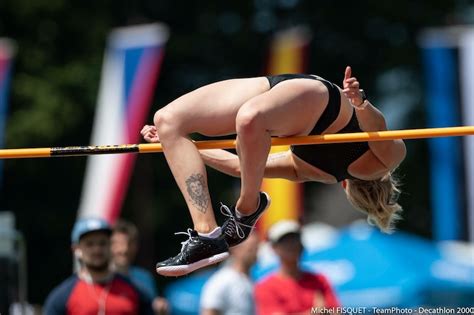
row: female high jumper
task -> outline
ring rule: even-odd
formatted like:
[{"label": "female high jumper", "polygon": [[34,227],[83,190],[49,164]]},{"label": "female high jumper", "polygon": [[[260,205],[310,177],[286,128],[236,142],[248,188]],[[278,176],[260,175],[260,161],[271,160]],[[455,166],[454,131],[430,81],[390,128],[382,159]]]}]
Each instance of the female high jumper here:
[{"label": "female high jumper", "polygon": [[[260,190],[263,178],[282,178],[298,182],[314,181],[330,184],[341,182],[350,203],[368,215],[368,220],[384,231],[389,232],[402,209],[397,202],[399,191],[397,182],[391,174],[406,156],[405,144],[400,140],[308,145],[292,145],[288,151],[269,155],[272,136],[285,137],[358,132],[381,131],[387,129],[384,117],[367,99],[356,78],[351,76],[351,67],[346,67],[342,89],[335,84],[315,75],[293,74],[226,80],[204,86],[182,96],[156,112],[153,125],[144,126],[141,133],[147,142],[160,142],[168,164],[190,211],[194,227],[187,232],[189,239],[183,243],[179,254],[157,264],[157,273],[168,276],[184,275],[197,269],[223,260],[228,257],[228,248],[236,245],[246,239],[256,222],[270,204],[270,197]],[[233,207],[221,206],[221,211],[229,217],[221,228],[216,223],[208,187],[205,164],[226,174],[241,178],[240,196]],[[198,133],[208,136],[218,136],[236,134],[237,155],[219,149],[198,151],[189,134]]]}]

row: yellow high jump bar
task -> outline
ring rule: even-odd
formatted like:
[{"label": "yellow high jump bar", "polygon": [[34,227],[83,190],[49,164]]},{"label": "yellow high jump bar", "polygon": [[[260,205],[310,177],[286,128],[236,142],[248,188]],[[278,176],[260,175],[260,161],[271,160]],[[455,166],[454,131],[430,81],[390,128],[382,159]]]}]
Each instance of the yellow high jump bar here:
[{"label": "yellow high jump bar", "polygon": [[[441,137],[460,136],[474,135],[474,126],[462,126],[460,127],[428,128],[424,129],[411,129],[369,132],[347,133],[305,136],[278,138],[272,138],[272,146],[322,144],[353,142],[378,141],[401,139],[415,139]],[[38,158],[47,157],[82,156],[105,154],[134,153],[154,153],[163,151],[160,143],[148,143],[146,144],[102,145],[103,146],[78,146],[39,148],[0,149],[0,159]],[[232,139],[230,140],[216,140],[196,141],[195,143],[198,149],[231,149],[236,147],[236,140]]]}]

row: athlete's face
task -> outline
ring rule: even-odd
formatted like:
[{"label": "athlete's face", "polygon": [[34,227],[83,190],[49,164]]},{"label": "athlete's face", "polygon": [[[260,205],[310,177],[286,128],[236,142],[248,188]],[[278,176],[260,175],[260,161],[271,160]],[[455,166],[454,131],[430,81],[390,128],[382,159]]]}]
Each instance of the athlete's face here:
[{"label": "athlete's face", "polygon": [[297,266],[301,255],[303,250],[303,247],[301,241],[300,234],[293,233],[284,236],[277,242],[273,244],[273,248],[275,252],[280,259],[282,263],[292,266]]},{"label": "athlete's face", "polygon": [[106,270],[109,266],[110,258],[110,236],[106,232],[98,231],[96,232],[92,232],[85,235],[81,238],[77,246],[81,253],[80,259],[86,268],[96,271],[102,271]]},{"label": "athlete's face", "polygon": [[128,268],[135,256],[137,251],[137,247],[136,242],[132,241],[128,235],[124,233],[118,232],[113,232],[111,239],[111,251],[113,263],[117,266],[121,268]]}]

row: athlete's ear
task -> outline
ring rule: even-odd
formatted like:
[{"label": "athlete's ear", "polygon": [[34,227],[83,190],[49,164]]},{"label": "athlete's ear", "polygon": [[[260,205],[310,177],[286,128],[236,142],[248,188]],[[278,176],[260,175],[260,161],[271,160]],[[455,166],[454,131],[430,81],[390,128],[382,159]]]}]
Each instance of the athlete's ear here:
[{"label": "athlete's ear", "polygon": [[75,257],[78,259],[82,259],[82,250],[78,249],[75,249],[74,252]]},{"label": "athlete's ear", "polygon": [[76,259],[81,259],[82,257],[82,251],[77,245],[73,245],[72,248],[73,254]]}]

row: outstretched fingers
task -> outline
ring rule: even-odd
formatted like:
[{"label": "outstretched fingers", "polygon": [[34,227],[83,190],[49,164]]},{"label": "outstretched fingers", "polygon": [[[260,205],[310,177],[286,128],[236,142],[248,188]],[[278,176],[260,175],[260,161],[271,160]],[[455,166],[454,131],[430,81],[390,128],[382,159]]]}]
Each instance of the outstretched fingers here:
[{"label": "outstretched fingers", "polygon": [[350,66],[346,66],[345,73],[343,83],[343,89],[342,91],[347,98],[349,99],[352,104],[358,104],[362,101],[360,89],[360,84],[356,77],[352,77],[352,70]]},{"label": "outstretched fingers", "polygon": [[349,66],[347,66],[345,70],[344,81],[350,78],[351,76],[351,67]]}]

